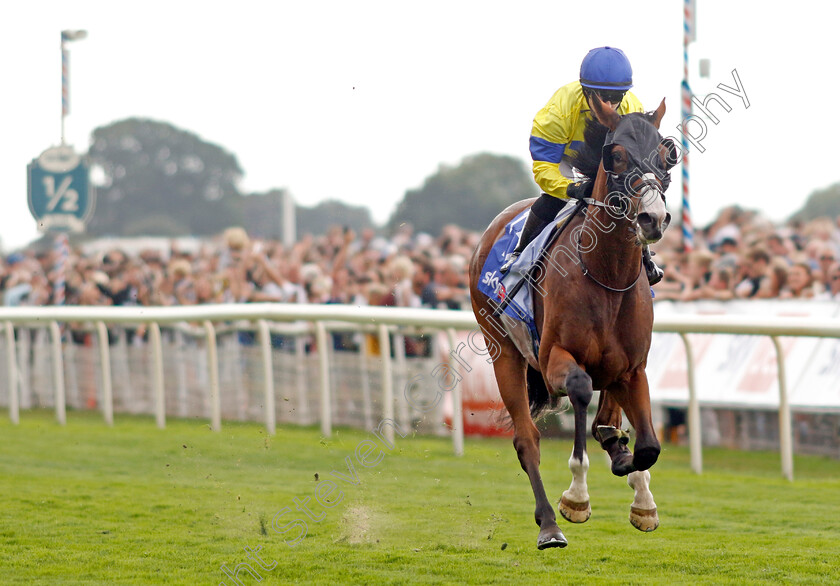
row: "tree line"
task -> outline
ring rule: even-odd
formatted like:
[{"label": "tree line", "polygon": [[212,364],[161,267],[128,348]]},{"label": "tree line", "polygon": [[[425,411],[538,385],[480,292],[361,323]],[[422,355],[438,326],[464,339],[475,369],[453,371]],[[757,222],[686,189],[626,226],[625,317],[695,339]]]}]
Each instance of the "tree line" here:
[{"label": "tree line", "polygon": [[[244,173],[235,155],[220,146],[203,140],[195,134],[168,123],[139,118],[131,118],[94,129],[88,156],[93,166],[98,169],[97,203],[94,215],[88,226],[88,234],[94,236],[150,236],[213,235],[232,225],[243,226],[256,237],[277,238],[281,236],[283,189],[274,189],[261,193],[242,194],[237,185]],[[335,200],[326,200],[313,207],[296,206],[297,233],[320,234],[331,224],[345,225],[357,231],[367,228],[388,230],[408,221],[417,229],[436,235],[443,225],[454,223],[470,229],[482,230],[499,211],[514,201],[536,195],[536,189],[524,164],[513,157],[478,153],[456,166],[441,166],[420,188],[408,191],[384,226],[377,226],[367,208]]]},{"label": "tree line", "polygon": [[[261,238],[280,238],[284,189],[275,189],[260,193],[242,194],[237,185],[244,173],[235,155],[220,146],[205,141],[195,134],[167,123],[140,118],[131,118],[94,129],[88,154],[91,164],[100,170],[96,210],[87,228],[90,236],[152,236],[213,235],[232,225],[244,226],[249,233]],[[458,165],[442,165],[418,188],[407,191],[384,226],[376,226],[368,208],[334,200],[326,200],[313,207],[296,206],[296,233],[322,234],[329,225],[341,224],[358,231],[368,227],[389,232],[404,223],[436,236],[444,225],[453,223],[470,230],[483,230],[500,211],[512,203],[538,194],[530,171],[521,160],[510,156],[481,153],[464,158]],[[791,216],[792,220],[806,221],[816,216],[840,216],[840,183],[812,193],[802,208]]]}]

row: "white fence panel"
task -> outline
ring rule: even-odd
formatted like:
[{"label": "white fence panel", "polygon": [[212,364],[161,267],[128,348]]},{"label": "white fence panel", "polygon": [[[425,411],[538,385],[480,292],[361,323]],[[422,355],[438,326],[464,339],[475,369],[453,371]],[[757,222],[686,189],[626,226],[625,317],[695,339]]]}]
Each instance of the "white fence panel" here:
[{"label": "white fence panel", "polygon": [[[778,409],[779,405],[778,368],[775,349],[772,340],[767,336],[736,334],[688,334],[693,351],[698,400],[706,406],[726,406],[765,409]],[[840,409],[840,394],[836,371],[831,362],[832,352],[838,351],[835,340],[810,337],[780,336],[780,343],[785,355],[786,376],[790,389],[790,402],[793,409]],[[683,315],[709,316],[724,323],[741,316],[757,318],[788,320],[836,319],[840,306],[836,303],[789,301],[734,301],[728,302],[675,303],[663,302],[655,305],[656,320],[662,318],[677,319]],[[647,371],[651,389],[651,399],[656,402],[683,403],[688,401],[688,380],[684,345],[676,333],[654,332]]]},{"label": "white fence panel", "polygon": [[[476,322],[470,312],[327,305],[233,304],[179,307],[21,307],[0,309],[0,321],[16,325],[14,337],[8,331],[0,346],[5,346],[5,388],[0,393],[0,401],[9,406],[12,422],[17,420],[17,409],[32,406],[55,407],[58,421],[63,422],[65,397],[70,408],[101,408],[108,423],[111,411],[155,414],[163,425],[163,412],[157,412],[154,381],[163,379],[166,414],[209,418],[215,430],[222,418],[263,420],[271,430],[273,420],[310,424],[320,421],[323,432],[329,436],[332,423],[372,427],[393,414],[400,426],[431,421],[430,431],[439,431],[443,413],[421,413],[406,403],[401,384],[435,368],[434,352],[428,359],[402,357],[400,350],[392,354],[373,351],[366,343],[348,352],[332,349],[334,331],[358,330],[367,339],[378,339],[380,347],[392,346],[406,331],[443,332],[452,345],[457,331],[476,331]],[[693,435],[699,433],[698,402],[779,409],[784,475],[792,477],[790,450],[790,405],[802,408],[840,409],[840,322],[837,304],[803,303],[700,303],[689,306],[698,314],[688,314],[689,305],[657,303],[649,371],[653,401],[689,401]],[[228,325],[212,326],[242,321],[286,322],[288,342],[263,355],[257,342],[243,345],[239,334]],[[143,324],[159,324],[163,331],[161,372],[148,347],[129,334]],[[90,323],[88,332],[70,332],[74,342],[64,344],[64,353],[46,352],[59,323]],[[452,389],[453,443],[458,454],[462,440],[460,386]],[[265,370],[269,365],[275,377],[274,418],[267,413]],[[682,334],[692,347],[695,386],[689,379]],[[99,346],[103,325],[109,326],[111,342]],[[316,352],[307,351],[316,330],[321,343]],[[440,391],[431,387],[412,390],[433,397]],[[491,367],[484,361],[476,362],[485,370]],[[395,373],[384,382],[382,374]],[[788,376],[778,376],[784,366]]]}]

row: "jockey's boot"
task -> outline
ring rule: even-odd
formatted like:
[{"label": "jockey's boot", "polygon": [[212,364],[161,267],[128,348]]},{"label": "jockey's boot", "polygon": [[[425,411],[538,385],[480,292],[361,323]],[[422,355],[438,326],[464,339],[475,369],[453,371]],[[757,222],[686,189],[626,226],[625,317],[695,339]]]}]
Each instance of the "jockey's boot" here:
[{"label": "jockey's boot", "polygon": [[664,271],[656,265],[652,258],[654,253],[651,253],[648,246],[643,246],[642,256],[643,262],[647,275],[649,283],[651,286],[661,281],[664,276]]},{"label": "jockey's boot", "polygon": [[509,255],[507,260],[499,269],[502,274],[506,274],[527,246],[550,222],[542,219],[532,209],[528,215],[524,226],[520,234],[518,243],[514,250]]},{"label": "jockey's boot", "polygon": [[503,274],[507,273],[527,246],[548,224],[552,222],[559,212],[566,204],[565,200],[543,193],[537,199],[532,206],[520,235],[518,243],[514,250],[510,253],[508,258],[499,270]]}]

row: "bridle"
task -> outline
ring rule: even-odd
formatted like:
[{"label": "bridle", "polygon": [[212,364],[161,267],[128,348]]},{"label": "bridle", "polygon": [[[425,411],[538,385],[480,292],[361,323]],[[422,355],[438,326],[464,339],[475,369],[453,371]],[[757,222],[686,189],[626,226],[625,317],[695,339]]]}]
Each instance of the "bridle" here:
[{"label": "bridle", "polygon": [[[639,272],[631,284],[622,288],[611,287],[597,279],[586,265],[582,257],[581,248],[583,230],[579,230],[576,245],[577,254],[583,274],[601,287],[611,292],[622,293],[630,290],[636,286],[644,270],[643,262],[640,258],[640,265]],[[599,207],[606,210],[609,215],[617,218],[622,216],[630,220],[623,205],[615,205],[591,198],[581,198],[581,205]],[[664,201],[665,197],[660,182],[647,174],[642,177],[643,185],[637,197],[642,198],[649,197],[651,190],[655,190]],[[630,194],[617,190],[609,193],[608,198],[613,194],[618,194],[619,202],[625,202],[630,200]],[[636,231],[630,226],[626,227],[632,234]],[[635,223],[638,212],[633,217],[632,222]],[[614,178],[618,178],[617,174],[611,173]]]}]

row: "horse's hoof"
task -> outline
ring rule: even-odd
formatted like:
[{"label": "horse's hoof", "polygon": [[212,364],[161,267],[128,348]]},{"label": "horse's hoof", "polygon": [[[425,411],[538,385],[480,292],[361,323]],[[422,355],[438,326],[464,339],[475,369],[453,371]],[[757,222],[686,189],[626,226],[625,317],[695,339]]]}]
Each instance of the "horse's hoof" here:
[{"label": "horse's hoof", "polygon": [[633,465],[636,470],[643,471],[648,469],[654,465],[657,460],[661,450],[657,447],[644,447],[636,450],[633,456]]},{"label": "horse's hoof", "polygon": [[552,529],[540,532],[538,539],[537,546],[540,551],[548,548],[563,548],[569,544],[562,532],[556,527],[552,528]]},{"label": "horse's hoof", "polygon": [[633,455],[628,450],[611,462],[611,471],[615,476],[622,477],[636,471],[636,469],[633,463]]},{"label": "horse's hoof", "polygon": [[558,507],[558,509],[563,518],[572,523],[584,523],[591,517],[591,509],[589,501],[583,503],[579,503],[568,500],[564,494],[560,500]]},{"label": "horse's hoof", "polygon": [[655,530],[659,525],[659,520],[656,508],[650,509],[641,509],[631,506],[630,519],[631,524],[637,529],[644,532],[650,532]]}]

